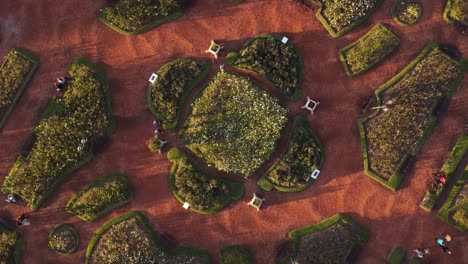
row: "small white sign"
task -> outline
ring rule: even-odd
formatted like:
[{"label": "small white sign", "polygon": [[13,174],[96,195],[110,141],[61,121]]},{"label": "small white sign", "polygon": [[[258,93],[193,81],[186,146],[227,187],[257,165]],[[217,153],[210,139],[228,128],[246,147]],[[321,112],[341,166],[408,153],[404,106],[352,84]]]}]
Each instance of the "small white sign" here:
[{"label": "small white sign", "polygon": [[158,76],[156,73],[153,73],[149,79],[149,82],[152,83],[153,83],[157,80]]},{"label": "small white sign", "polygon": [[284,45],[285,44],[288,42],[288,38],[284,36],[281,41]]},{"label": "small white sign", "polygon": [[188,209],[190,206],[188,202],[185,202],[183,205],[184,210],[185,209]]},{"label": "small white sign", "polygon": [[321,170],[315,169],[310,176],[311,178],[316,179],[317,179],[318,175],[319,177],[320,171]]}]

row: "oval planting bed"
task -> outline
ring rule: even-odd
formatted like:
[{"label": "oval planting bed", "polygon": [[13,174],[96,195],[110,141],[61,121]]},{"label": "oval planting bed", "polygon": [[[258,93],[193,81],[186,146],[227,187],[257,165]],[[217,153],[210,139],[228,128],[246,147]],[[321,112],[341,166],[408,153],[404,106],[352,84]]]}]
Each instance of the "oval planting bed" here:
[{"label": "oval planting bed", "polygon": [[241,198],[244,192],[244,188],[241,184],[205,174],[198,170],[193,163],[183,152],[177,149],[171,149],[167,155],[169,160],[174,163],[170,175],[170,186],[175,197],[182,203],[189,205],[192,210],[204,214],[216,213],[226,206],[232,200],[237,200]]},{"label": "oval planting bed", "polygon": [[68,212],[86,221],[94,221],[112,210],[129,202],[133,198],[133,194],[127,176],[122,174],[112,174],[101,178],[84,187],[68,202],[66,209]]},{"label": "oval planting bed", "polygon": [[399,24],[404,26],[408,26],[416,24],[419,20],[423,13],[421,0],[396,0],[392,10],[392,15],[395,21]]},{"label": "oval planting bed", "polygon": [[55,227],[49,234],[49,246],[56,252],[60,254],[69,254],[74,253],[79,243],[79,236],[75,228],[70,224],[62,224]]},{"label": "oval planting bed", "polygon": [[146,219],[140,212],[135,211],[117,217],[109,221],[99,228],[91,240],[86,253],[85,264],[121,263],[130,264],[155,263],[201,264],[206,264],[210,263],[210,258],[207,252],[191,248],[180,247],[171,249],[161,243],[158,233],[156,234]]},{"label": "oval planting bed", "polygon": [[206,77],[210,70],[210,65],[205,62],[199,62],[188,59],[179,59],[163,65],[156,73],[158,76],[154,83],[149,84],[147,92],[147,103],[152,113],[159,119],[163,120],[163,128],[169,131],[174,129],[177,123],[180,111],[186,103],[186,99],[193,88]]},{"label": "oval planting bed", "polygon": [[293,130],[287,148],[281,157],[258,182],[259,186],[268,191],[274,189],[285,192],[291,192],[302,191],[312,184],[315,180],[310,176],[315,169],[320,170],[324,160],[323,148],[319,140],[310,128],[310,126],[306,119],[302,117],[297,117],[294,123]]},{"label": "oval planting bed", "polygon": [[15,226],[11,226],[9,222],[1,218],[0,219],[0,263],[20,264],[21,251],[23,240],[23,235],[22,231],[18,230],[14,230]]}]

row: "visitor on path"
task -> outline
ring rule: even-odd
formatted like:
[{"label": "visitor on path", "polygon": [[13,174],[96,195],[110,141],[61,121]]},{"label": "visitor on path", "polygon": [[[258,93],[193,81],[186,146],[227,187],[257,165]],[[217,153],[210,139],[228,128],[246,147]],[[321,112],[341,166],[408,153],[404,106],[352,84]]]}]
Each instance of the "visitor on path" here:
[{"label": "visitor on path", "polygon": [[66,77],[58,77],[56,80],[56,81],[55,85],[56,89],[57,92],[61,92],[62,89],[66,83]]},{"label": "visitor on path", "polygon": [[8,194],[7,197],[6,202],[9,203],[15,203],[17,202],[16,197],[12,194]]},{"label": "visitor on path", "polygon": [[24,213],[23,213],[17,218],[17,222],[18,220],[19,222],[27,219],[29,217]]},{"label": "visitor on path", "polygon": [[154,120],[153,122],[153,126],[154,125],[158,128],[162,125],[162,121],[160,120]]},{"label": "visitor on path", "polygon": [[159,128],[155,129],[154,132],[155,136],[157,136],[162,133],[162,130]]},{"label": "visitor on path", "polygon": [[[445,239],[443,238],[436,238],[436,241],[439,246],[443,251],[445,253],[451,254],[451,252],[448,247],[447,247],[445,243]],[[450,239],[451,241],[451,236]]]},{"label": "visitor on path", "polygon": [[19,221],[15,224],[19,227],[31,225],[31,222],[30,222],[25,219],[25,220]]},{"label": "visitor on path", "polygon": [[418,248],[414,250],[413,250],[416,254],[417,257],[421,259],[422,259],[424,255],[426,255],[430,253],[428,248]]},{"label": "visitor on path", "polygon": [[451,253],[451,252],[447,246],[441,246],[443,245],[440,246],[444,253],[452,254]]}]

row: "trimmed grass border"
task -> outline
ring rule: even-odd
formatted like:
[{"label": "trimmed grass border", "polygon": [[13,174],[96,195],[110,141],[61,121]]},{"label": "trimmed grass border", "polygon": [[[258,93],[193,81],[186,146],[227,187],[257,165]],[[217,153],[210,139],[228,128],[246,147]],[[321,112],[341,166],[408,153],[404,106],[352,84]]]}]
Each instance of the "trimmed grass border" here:
[{"label": "trimmed grass border", "polygon": [[[457,141],[455,145],[452,149],[450,155],[446,160],[443,165],[440,171],[444,173],[447,177],[447,180],[451,178],[458,167],[465,154],[468,150],[468,136],[462,135]],[[434,193],[427,190],[423,199],[419,205],[421,208],[429,212],[433,209],[437,201],[444,189],[445,189],[446,185],[444,184]]]},{"label": "trimmed grass border", "polygon": [[[130,183],[127,176],[124,174],[116,173],[112,173],[112,174],[102,177],[96,180],[85,186],[76,194],[70,200],[67,204],[66,207],[67,212],[78,217],[79,218],[85,221],[92,222],[96,220],[105,215],[114,209],[124,205],[130,202],[133,198],[133,194]],[[69,207],[70,207],[85,193],[95,187],[99,186],[104,183],[111,181],[115,179],[118,179],[129,188],[129,192],[128,199],[123,200],[108,207],[96,214],[92,217],[85,217],[88,215],[76,215],[69,211]]]},{"label": "trimmed grass border", "polygon": [[227,199],[226,203],[208,210],[200,210],[190,207],[192,211],[203,214],[213,214],[219,212],[233,200],[239,200],[244,195],[245,189],[243,185],[239,183],[218,177],[209,175],[205,173],[197,167],[195,163],[183,152],[179,149],[173,148],[168,152],[167,157],[173,164],[170,172],[169,179],[169,183],[171,191],[176,199],[181,203],[184,204],[185,200],[177,194],[175,183],[175,175],[177,171],[178,167],[177,160],[181,158],[186,158],[192,165],[197,170],[198,170],[206,176],[211,178],[215,178],[226,184],[230,187],[231,192],[230,199]]},{"label": "trimmed grass border", "polygon": [[[37,69],[39,65],[40,61],[39,57],[36,56],[23,49],[19,48],[13,48],[10,52],[14,52],[32,63],[32,66],[12,100],[5,113],[0,121],[0,128],[1,128],[8,117],[11,113],[14,107],[23,93],[25,89],[29,83],[32,78],[33,75]],[[2,68],[6,61],[6,59],[1,66],[0,68]]]},{"label": "trimmed grass border", "polygon": [[374,8],[370,9],[367,13],[366,15],[352,23],[350,25],[343,29],[339,31],[335,31],[331,26],[326,18],[322,14],[322,12],[324,8],[324,4],[319,0],[312,0],[315,2],[319,5],[319,8],[317,12],[316,11],[316,16],[326,29],[332,37],[341,37],[361,24],[370,17],[370,16],[380,5],[382,1],[383,0],[377,0],[375,5]]},{"label": "trimmed grass border", "polygon": [[[279,191],[284,192],[297,192],[302,191],[308,188],[315,180],[311,179],[305,184],[301,186],[295,187],[285,187],[277,185],[271,182],[267,179],[267,175],[275,168],[279,161],[279,160],[274,163],[262,177],[258,180],[257,184],[263,189],[270,192],[273,188]],[[324,159],[324,148],[321,142],[317,136],[312,130],[309,123],[308,123],[307,119],[302,116],[297,116],[293,124],[293,129],[297,126],[302,126],[306,127],[309,131],[310,136],[312,137],[317,145],[320,149],[320,159],[319,163],[316,168],[320,170],[323,165]],[[293,130],[290,135],[288,140],[288,144],[281,155],[282,156],[286,153],[289,147],[290,141],[294,132]]]},{"label": "trimmed grass border", "polygon": [[391,252],[387,258],[387,262],[390,264],[400,264],[403,260],[404,259],[406,254],[405,250],[400,247],[394,247]]},{"label": "trimmed grass border", "polygon": [[174,250],[170,250],[168,247],[161,243],[158,234],[154,230],[151,225],[146,218],[141,212],[137,211],[133,211],[122,215],[118,216],[110,220],[101,226],[95,233],[91,239],[86,251],[85,264],[89,264],[91,260],[91,254],[92,254],[97,242],[98,242],[103,234],[114,225],[129,219],[132,218],[137,218],[142,225],[145,232],[149,235],[156,245],[156,246],[161,248],[164,251],[171,255],[175,255],[179,253],[184,254],[189,254],[193,255],[202,256],[205,258],[205,263],[209,264],[211,259],[209,254],[207,251],[188,247],[179,247]]},{"label": "trimmed grass border", "polygon": [[[227,54],[227,63],[237,69],[248,72],[257,74],[257,75],[261,76],[267,80],[276,88],[276,85],[270,80],[266,78],[266,76],[260,74],[254,71],[234,66],[235,61],[240,57],[240,53],[246,48],[255,40],[261,38],[265,38],[272,37],[280,41],[284,37],[277,34],[273,34],[269,33],[270,34],[262,34],[254,37],[246,41],[245,43],[239,51],[239,52],[234,51]],[[303,64],[304,64],[302,56],[298,49],[288,41],[285,45],[291,48],[298,57],[297,74],[297,84],[294,92],[291,96],[287,97],[288,100],[293,101],[297,101],[301,98],[302,94],[301,84],[303,77],[304,68]],[[277,88],[277,89],[284,97],[284,94]]]},{"label": "trimmed grass border", "polygon": [[[61,255],[69,255],[75,252],[79,244],[80,237],[76,229],[73,225],[69,224],[58,224],[60,225],[56,225],[49,233],[49,247],[57,253]],[[53,235],[59,228],[65,228],[71,231],[74,235],[76,239],[76,243],[73,248],[65,252],[62,252],[57,250],[53,248],[50,242],[52,234]]]},{"label": "trimmed grass border", "polygon": [[179,18],[183,15],[183,13],[182,9],[180,9],[173,12],[173,13],[163,17],[158,18],[151,22],[143,26],[139,29],[134,31],[127,31],[117,27],[117,26],[113,25],[111,21],[107,20],[104,13],[102,11],[99,15],[99,18],[103,23],[117,32],[121,34],[128,35],[136,35],[144,33],[162,24],[175,20]]},{"label": "trimmed grass border", "polygon": [[[339,51],[339,57],[343,65],[345,72],[348,76],[354,77],[360,74],[369,70],[378,64],[395,51],[398,46],[400,42],[400,38],[397,35],[382,24],[379,24],[375,26],[364,35],[354,42],[346,46]],[[346,52],[357,46],[367,38],[371,36],[376,31],[381,29],[389,34],[394,36],[398,41],[398,45],[391,48],[393,49],[388,50],[387,54],[386,54],[370,64],[365,68],[356,72],[352,72],[348,64],[345,56]]]},{"label": "trimmed grass border", "polygon": [[[376,116],[380,113],[381,109],[377,109],[370,116],[358,119],[358,124],[361,140],[361,144],[363,155],[364,172],[369,176],[391,190],[395,191],[403,179],[403,175],[401,171],[402,167],[408,156],[417,154],[422,146],[422,145],[429,135],[437,120],[436,116],[432,116],[430,123],[424,132],[423,136],[420,139],[411,153],[407,153],[401,160],[395,171],[388,181],[381,177],[370,169],[367,150],[367,140],[365,132],[364,125],[368,120]],[[425,47],[413,61],[399,73],[376,90],[375,92],[378,104],[380,107],[382,104],[381,93],[404,77],[408,73],[433,49],[440,46],[434,42],[430,42]],[[460,83],[467,68],[463,66],[463,61],[459,62],[462,66],[457,77],[452,84],[445,95],[446,96],[450,97],[456,89],[456,88]],[[433,105],[432,110],[436,107],[443,95]],[[445,55],[451,59],[448,55]]]},{"label": "trimmed grass border", "polygon": [[[179,100],[177,108],[177,112],[175,120],[172,122],[167,121],[159,111],[157,111],[153,104],[151,84],[148,85],[147,90],[146,98],[148,106],[153,115],[159,119],[163,120],[163,128],[167,131],[173,131],[175,128],[180,118],[181,110],[187,102],[188,97],[193,88],[206,79],[211,70],[211,64],[207,62],[203,62],[195,61],[203,68],[200,74],[184,88],[184,90]],[[159,76],[162,70],[171,66],[177,63],[190,61],[192,59],[184,58],[172,61],[160,67],[156,72]]]},{"label": "trimmed grass border", "polygon": [[459,205],[454,208],[451,208],[451,206],[456,197],[461,189],[464,185],[467,180],[468,182],[468,166],[466,166],[465,169],[463,176],[459,179],[453,187],[448,196],[445,202],[439,211],[437,215],[441,219],[447,223],[455,227],[461,231],[463,231],[467,230],[467,227],[461,225],[450,219],[449,215],[454,209],[462,207],[464,205]]},{"label": "trimmed grass border", "polygon": [[[229,245],[231,246],[226,246],[220,249],[219,252],[220,260],[220,264],[231,264],[235,263],[236,264],[240,264],[253,263],[253,258],[251,253],[248,247],[243,245]],[[236,254],[236,251],[244,251],[241,253],[246,253],[242,255],[241,256],[246,258],[246,262],[236,262],[234,261],[239,261],[239,259],[226,259],[226,258],[225,254],[229,254],[231,252],[229,251],[234,251]]]}]

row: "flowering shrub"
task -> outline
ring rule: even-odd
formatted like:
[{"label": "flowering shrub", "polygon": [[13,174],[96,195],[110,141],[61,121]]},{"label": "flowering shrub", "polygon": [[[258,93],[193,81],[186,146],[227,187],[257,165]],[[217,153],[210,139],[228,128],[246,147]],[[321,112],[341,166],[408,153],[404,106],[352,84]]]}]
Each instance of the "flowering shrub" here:
[{"label": "flowering shrub", "polygon": [[298,85],[299,73],[299,59],[298,55],[292,46],[283,44],[280,39],[273,36],[262,36],[253,39],[253,41],[240,51],[240,55],[234,63],[235,67],[253,71],[258,73],[269,80],[279,89],[281,93],[287,96],[293,95]]},{"label": "flowering shrub", "polygon": [[448,93],[461,70],[460,64],[435,47],[430,50],[415,66],[400,79],[387,88],[380,95],[383,103],[393,102],[388,105],[389,111],[382,111],[368,120],[364,125],[367,138],[367,147],[370,169],[385,179],[389,179],[396,171],[399,165],[409,152],[411,153],[419,141],[423,138],[425,131],[433,121],[432,111],[434,106],[441,96]]},{"label": "flowering shrub", "polygon": [[463,25],[468,26],[468,1],[466,0],[447,0],[447,5],[444,12],[444,18],[450,22],[452,23],[457,22]]},{"label": "flowering shrub", "polygon": [[297,187],[306,184],[307,180],[314,169],[319,168],[321,161],[321,152],[323,151],[309,127],[307,121],[303,119],[303,122],[297,121],[296,120],[295,125],[287,150],[275,164],[273,168],[268,172],[267,179],[274,184],[283,187]]},{"label": "flowering shrub", "polygon": [[414,24],[419,20],[422,15],[422,5],[420,0],[396,0],[393,8],[393,12],[392,12],[395,20],[401,24],[406,25],[410,25]]},{"label": "flowering shrub", "polygon": [[49,117],[42,120],[35,129],[36,139],[30,152],[24,158],[21,156],[4,181],[1,191],[8,194],[12,193],[19,196],[33,208],[37,207],[56,185],[64,173],[78,165],[89,156],[95,140],[106,135],[109,124],[108,110],[106,104],[106,95],[103,88],[102,77],[88,67],[81,63],[74,63],[69,73],[73,79],[62,99],[57,99],[55,106],[52,110]]},{"label": "flowering shrub", "polygon": [[355,76],[367,70],[393,52],[400,43],[400,39],[391,31],[381,24],[379,24],[372,29],[365,35],[355,42],[347,46],[340,51],[340,58],[342,61],[347,74],[351,76]]},{"label": "flowering shrub", "polygon": [[333,0],[318,0],[322,5],[322,9],[321,11],[322,15],[326,20],[334,31],[338,32],[346,29],[347,27],[352,26],[352,24],[364,19],[376,6],[378,4],[378,0],[339,0],[341,1]]},{"label": "flowering shrub", "polygon": [[131,0],[119,0],[115,6],[107,7],[102,10],[105,19],[109,21],[113,25],[125,31],[135,31],[148,24],[159,17],[167,16],[171,13],[181,8],[181,0],[137,0],[139,1]]},{"label": "flowering shrub", "polygon": [[197,78],[202,73],[203,67],[201,64],[191,60],[178,60],[174,62],[166,65],[157,72],[158,76],[157,80],[152,84],[150,84],[151,94],[151,103],[158,114],[158,117],[164,120],[164,124],[169,123],[175,125],[180,103],[184,94],[188,94],[191,85]]},{"label": "flowering shrub", "polygon": [[73,226],[69,224],[64,224],[57,226],[50,232],[49,237],[49,246],[55,251],[60,254],[69,254],[73,253],[76,249],[78,245],[79,240],[79,236],[77,232]]},{"label": "flowering shrub", "polygon": [[221,170],[228,172],[241,173],[247,176],[251,175],[261,164],[269,158],[275,147],[276,143],[280,137],[280,133],[287,121],[287,109],[281,106],[279,102],[244,78],[224,72],[219,72],[194,102],[189,116],[181,133],[181,138],[188,146],[194,152],[210,164]]},{"label": "flowering shrub", "polygon": [[7,230],[2,227],[0,229],[0,263],[12,263],[13,255],[13,253],[15,249],[16,244],[18,243],[20,239],[20,235],[18,231],[11,231]]},{"label": "flowering shrub", "polygon": [[67,204],[66,209],[69,213],[73,214],[86,221],[93,221],[107,212],[130,201],[132,197],[132,192],[126,175],[118,174],[112,174],[110,175],[99,179],[86,186],[75,195]]}]

